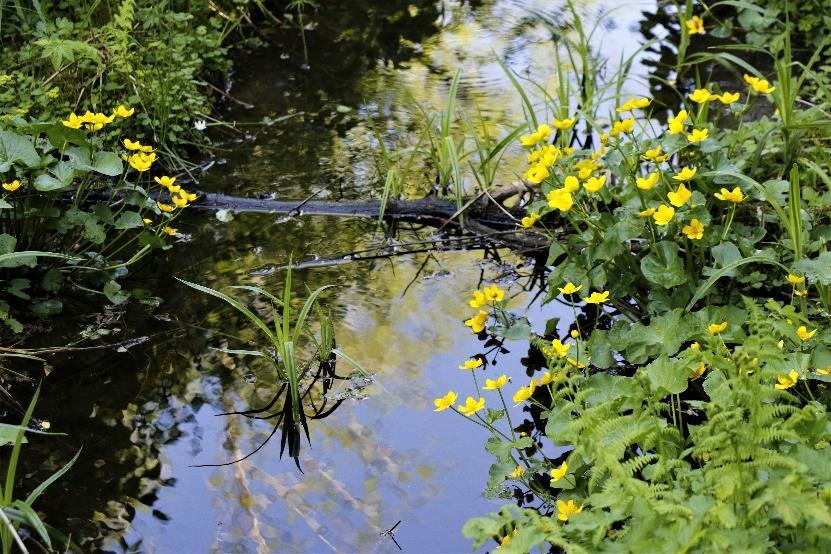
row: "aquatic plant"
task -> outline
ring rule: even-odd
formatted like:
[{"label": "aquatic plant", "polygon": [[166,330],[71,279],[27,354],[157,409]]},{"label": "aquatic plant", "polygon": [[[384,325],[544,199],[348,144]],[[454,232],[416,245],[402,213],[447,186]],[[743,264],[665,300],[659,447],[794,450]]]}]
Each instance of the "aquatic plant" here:
[{"label": "aquatic plant", "polygon": [[[541,123],[516,77],[529,118],[519,142],[528,151],[528,168],[522,177],[534,192],[519,226],[550,239],[547,300],[571,305],[576,318],[565,338],[550,321],[543,336],[534,334],[530,325],[511,314],[501,295],[475,290],[466,326],[481,336],[527,337],[547,361],[543,373],[515,389],[512,398],[532,419],[515,427],[501,391],[507,376],[487,376],[485,390],[499,392],[495,409],[480,391],[477,373],[488,369],[488,363],[465,362],[477,394],[454,406],[460,395],[455,389],[435,399],[436,411],[452,410],[492,432],[485,449],[494,456],[487,487],[513,486],[520,505],[468,522],[464,531],[478,546],[495,539],[506,553],[553,547],[575,553],[609,548],[690,551],[776,548],[825,551],[831,526],[831,500],[823,450],[829,445],[826,380],[831,369],[831,340],[828,323],[831,265],[822,221],[829,202],[827,157],[816,147],[827,135],[822,105],[798,106],[805,76],[796,77],[787,38],[775,62],[776,78],[768,77],[736,56],[711,52],[706,60],[727,60],[743,70],[742,87],[697,81],[694,89],[677,90],[682,100],[662,127],[650,115],[654,98],[622,95],[619,74],[602,82],[596,69],[584,73],[586,58],[574,74],[593,83],[546,99],[554,119]],[[688,4],[678,12],[685,41],[704,32],[705,21]],[[588,51],[583,33],[578,31],[579,51]],[[536,509],[521,508],[531,497],[540,503]]]},{"label": "aquatic plant", "polygon": [[113,304],[122,304],[132,295],[118,283],[131,266],[153,250],[168,247],[166,239],[178,236],[172,221],[197,197],[176,183],[176,177],[149,175],[159,158],[153,146],[124,136],[119,140],[109,140],[101,136],[106,132],[117,135],[122,122],[132,117],[136,109],[118,105],[109,113],[87,111],[81,115],[70,113],[63,121],[21,122],[0,133],[0,263],[6,278],[0,299],[0,319],[15,333],[22,332],[21,313],[45,318],[62,310],[61,289],[69,285],[104,297]]},{"label": "aquatic plant", "polygon": [[[265,407],[219,415],[239,415],[260,419],[274,419],[272,431],[267,439],[242,459],[246,459],[261,449],[277,431],[281,428],[281,457],[288,444],[288,453],[300,469],[299,459],[302,433],[310,441],[308,420],[325,417],[340,405],[343,399],[337,400],[331,408],[327,406],[326,394],[333,385],[336,357],[344,359],[364,376],[369,375],[356,361],[336,348],[334,330],[330,319],[318,306],[318,297],[333,285],[322,286],[310,292],[295,316],[292,309],[292,270],[290,262],[286,270],[282,299],[260,287],[244,285],[232,286],[232,290],[249,292],[265,298],[270,303],[271,313],[262,316],[248,308],[243,302],[227,294],[208,287],[179,279],[183,283],[199,291],[221,299],[240,313],[258,329],[265,344],[258,350],[222,350],[229,353],[261,358],[268,360],[282,384]],[[302,340],[311,340],[314,352],[304,360],[300,357],[298,351]],[[320,327],[317,335],[309,331],[309,316],[315,308]],[[310,395],[319,381],[322,386],[323,402],[316,406]],[[270,414],[278,401],[282,401],[282,407]],[[305,406],[310,406],[313,413],[307,414]]]},{"label": "aquatic plant", "polygon": [[[74,464],[81,452],[80,449],[72,459],[32,490],[25,499],[15,498],[15,488],[21,448],[26,441],[25,437],[26,433],[46,435],[53,434],[46,431],[50,427],[49,422],[40,422],[39,429],[34,429],[29,426],[39,394],[38,386],[19,425],[0,424],[0,449],[12,448],[7,459],[4,485],[0,489],[0,546],[4,554],[11,552],[16,547],[19,552],[28,552],[25,541],[36,542],[41,549],[54,550],[53,539],[66,551],[80,552],[80,550],[65,534],[45,523],[33,508],[33,504],[46,490],[51,485],[63,476]],[[27,537],[18,531],[24,527],[36,534]]]}]

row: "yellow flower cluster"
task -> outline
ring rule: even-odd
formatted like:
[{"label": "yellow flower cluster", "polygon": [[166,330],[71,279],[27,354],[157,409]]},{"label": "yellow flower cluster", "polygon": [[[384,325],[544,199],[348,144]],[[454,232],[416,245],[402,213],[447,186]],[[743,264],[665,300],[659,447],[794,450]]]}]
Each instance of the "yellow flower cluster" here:
[{"label": "yellow flower cluster", "polygon": [[196,201],[197,197],[196,193],[189,193],[179,185],[175,184],[176,178],[167,176],[157,177],[153,179],[159,186],[166,189],[171,195],[172,206],[168,204],[157,202],[159,209],[164,212],[172,212],[176,207],[181,208],[189,207],[190,202]]},{"label": "yellow flower cluster", "polygon": [[124,105],[120,105],[114,109],[112,115],[107,115],[99,112],[95,113],[88,111],[84,114],[79,116],[74,113],[70,113],[67,119],[62,121],[63,126],[75,129],[79,129],[83,126],[86,130],[97,131],[103,128],[107,124],[112,123],[115,117],[126,118],[134,114],[134,108],[127,109]]}]

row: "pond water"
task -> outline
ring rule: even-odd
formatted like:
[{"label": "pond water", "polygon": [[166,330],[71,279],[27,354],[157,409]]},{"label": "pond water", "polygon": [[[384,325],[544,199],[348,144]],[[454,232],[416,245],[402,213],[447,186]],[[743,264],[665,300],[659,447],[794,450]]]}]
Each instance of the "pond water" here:
[{"label": "pond water", "polygon": [[[303,443],[299,471],[290,457],[280,457],[279,435],[248,460],[224,467],[191,467],[229,462],[251,452],[271,434],[270,422],[216,414],[263,405],[280,386],[271,373],[211,347],[251,348],[254,331],[220,301],[191,291],[173,279],[178,277],[217,288],[234,284],[253,284],[282,291],[283,271],[252,277],[251,269],[293,260],[334,257],[374,246],[385,236],[373,221],[304,216],[289,218],[241,213],[225,224],[206,214],[193,214],[176,225],[193,240],[176,245],[165,259],[136,273],[136,282],[162,296],[163,304],[150,316],[137,307],[87,320],[86,333],[114,341],[149,335],[150,340],[120,352],[80,351],[61,360],[46,382],[36,415],[69,436],[35,441],[24,453],[29,462],[26,478],[35,480],[62,464],[83,445],[77,465],[39,502],[51,524],[67,531],[88,550],[123,552],[398,552],[395,542],[379,534],[400,521],[394,536],[405,552],[470,552],[460,529],[469,517],[495,510],[510,500],[484,491],[491,456],[484,451],[485,431],[449,412],[432,413],[432,399],[453,388],[463,394],[472,390],[468,375],[455,368],[465,359],[486,349],[464,325],[470,291],[493,280],[510,289],[511,305],[539,328],[552,316],[569,323],[571,308],[538,302],[531,264],[506,252],[446,251],[300,269],[294,275],[294,293],[329,284],[337,286],[321,298],[333,315],[338,346],[376,375],[357,398],[348,398],[326,418],[310,422],[311,446]],[[567,20],[563,1],[504,0],[410,4],[378,0],[341,2],[308,37],[308,70],[292,45],[282,43],[238,57],[231,93],[240,103],[229,102],[222,118],[239,122],[243,133],[218,134],[217,163],[198,178],[198,189],[248,196],[274,194],[281,199],[366,199],[379,193],[374,163],[377,147],[368,118],[392,145],[417,127],[417,105],[434,110],[444,105],[452,73],[461,68],[460,110],[478,110],[493,124],[511,124],[523,117],[516,95],[495,60],[504,56],[513,69],[542,81],[554,74],[551,32],[541,21],[557,26]],[[594,42],[612,61],[635,51],[643,41],[637,27],[642,11],[654,8],[654,2],[578,1],[589,22],[604,16]],[[533,371],[526,342],[506,343],[493,369],[523,380]],[[432,229],[399,228],[394,239],[402,243],[430,238]],[[48,338],[53,345],[80,340],[77,330]],[[520,155],[505,162],[521,167]]]}]

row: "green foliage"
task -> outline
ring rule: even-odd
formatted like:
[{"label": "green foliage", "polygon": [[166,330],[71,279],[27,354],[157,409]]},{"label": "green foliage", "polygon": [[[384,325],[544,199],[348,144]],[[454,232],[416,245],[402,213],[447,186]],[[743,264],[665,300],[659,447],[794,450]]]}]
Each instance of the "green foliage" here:
[{"label": "green foliage", "polygon": [[[550,545],[574,552],[650,550],[695,552],[757,550],[774,545],[781,551],[826,551],[831,545],[831,472],[826,453],[831,435],[826,406],[829,396],[823,385],[818,385],[814,361],[784,331],[790,326],[783,315],[761,309],[753,300],[744,298],[746,317],[739,340],[699,332],[702,346],[662,355],[630,376],[596,373],[586,376],[573,369],[551,385],[550,404],[541,398],[546,437],[556,444],[572,446],[565,459],[569,476],[548,485],[547,472],[559,466],[539,450],[534,458],[526,458],[527,471],[521,481],[549,507],[555,498],[572,498],[584,509],[563,524],[532,510],[503,509],[500,513],[469,521],[464,530],[477,546],[494,537],[498,540],[517,529],[505,552],[525,552]],[[775,386],[794,367],[800,377],[794,385],[781,389]],[[504,444],[508,454],[524,445]],[[702,377],[695,374],[702,363],[708,369]]]},{"label": "green foliage", "polygon": [[[78,548],[61,532],[44,523],[33,507],[34,503],[45,490],[67,472],[79,457],[81,450],[69,461],[31,491],[25,499],[15,498],[15,485],[20,453],[23,444],[27,442],[25,433],[51,434],[39,429],[31,429],[29,425],[39,394],[39,387],[31,400],[20,425],[0,425],[0,450],[12,449],[7,458],[4,486],[0,487],[0,547],[4,554],[17,550],[27,552],[26,546],[19,530],[24,527],[35,533],[29,540],[42,540],[41,548],[52,552],[56,545],[67,551],[80,552]],[[53,544],[53,539],[57,540],[59,544]]]},{"label": "green foliage", "polygon": [[[5,279],[0,286],[0,320],[16,334],[23,330],[21,319],[33,316],[41,318],[59,313],[62,308],[60,293],[65,285],[70,283],[84,291],[99,294],[114,304],[123,304],[131,293],[116,282],[127,275],[128,268],[154,249],[169,247],[166,239],[177,232],[169,225],[182,210],[177,208],[170,212],[162,211],[156,199],[167,200],[158,189],[149,194],[150,186],[159,186],[146,172],[134,170],[136,152],[105,137],[122,132],[112,130],[125,125],[129,118],[114,116],[98,132],[68,127],[60,122],[19,122],[0,133],[0,268]],[[155,160],[155,153],[149,152],[146,158]]]},{"label": "green foliage", "polygon": [[47,120],[67,117],[68,112],[105,111],[120,104],[141,107],[141,113],[122,128],[125,135],[145,139],[176,151],[191,143],[205,144],[204,136],[193,124],[211,113],[214,95],[207,81],[221,79],[230,67],[224,39],[245,18],[250,16],[249,2],[235,2],[224,12],[221,5],[195,2],[123,0],[117,2],[40,2],[40,10],[18,9],[16,1],[0,4],[0,18],[4,39],[0,59],[5,70],[0,73],[0,113],[7,119],[24,116]]}]

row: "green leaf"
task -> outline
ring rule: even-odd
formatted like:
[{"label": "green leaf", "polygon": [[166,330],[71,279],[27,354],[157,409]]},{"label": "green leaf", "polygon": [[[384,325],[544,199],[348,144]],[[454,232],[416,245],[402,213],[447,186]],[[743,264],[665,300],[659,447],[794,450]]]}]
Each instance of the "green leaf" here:
[{"label": "green leaf", "polygon": [[11,209],[12,207],[13,206],[1,198],[0,201],[0,210],[5,209]]},{"label": "green leaf", "polygon": [[[711,250],[714,259],[721,268],[730,266],[741,259],[742,257],[741,253],[736,245],[731,242],[725,242],[715,246]],[[734,268],[723,275],[730,277],[735,276],[737,273]]]},{"label": "green leaf", "polygon": [[794,265],[797,271],[802,272],[811,280],[819,283],[823,285],[831,285],[831,252],[822,252],[816,259],[804,259]]},{"label": "green leaf", "polygon": [[683,261],[679,254],[679,247],[675,242],[667,241],[661,241],[656,244],[656,248],[641,260],[641,271],[648,280],[665,288],[669,288],[680,285],[686,282],[688,278],[683,265]]},{"label": "green leaf", "polygon": [[681,393],[687,388],[689,369],[683,364],[677,361],[672,361],[665,355],[661,355],[660,357],[648,365],[638,370],[646,376],[652,390],[660,395]]},{"label": "green leaf", "polygon": [[5,172],[9,171],[14,163],[21,162],[28,167],[36,167],[40,162],[40,157],[34,147],[30,138],[18,134],[10,131],[0,131],[0,172]]},{"label": "green leaf", "polygon": [[[19,426],[9,425],[4,424],[0,426],[0,448],[14,443],[18,434],[22,429],[25,433],[26,429]],[[26,444],[29,441],[24,437],[21,441]]]},{"label": "green leaf", "polygon": [[106,235],[104,227],[92,218],[87,218],[84,223],[84,235],[94,244],[100,245],[104,243],[106,239]]},{"label": "green leaf", "polygon": [[58,268],[52,268],[45,273],[41,279],[40,288],[48,292],[56,292],[60,290],[63,282],[63,274]]},{"label": "green leaf", "polygon": [[495,330],[495,334],[503,337],[507,340],[511,340],[528,341],[532,337],[533,331],[527,319],[523,317],[515,320],[507,327],[500,327]]},{"label": "green leaf", "polygon": [[33,184],[34,188],[38,191],[43,192],[51,192],[65,188],[65,185],[56,178],[48,174],[42,173],[37,176]]},{"label": "green leaf", "polygon": [[116,305],[122,304],[129,298],[129,294],[124,293],[120,284],[113,280],[111,280],[104,285],[103,292],[109,301]]},{"label": "green leaf", "polygon": [[133,211],[124,211],[119,215],[114,224],[115,229],[129,229],[143,226],[142,216],[138,213]]},{"label": "green leaf", "polygon": [[63,306],[62,301],[55,299],[49,299],[33,303],[30,307],[31,311],[38,317],[45,318],[61,313]]},{"label": "green leaf", "polygon": [[123,166],[122,161],[116,153],[109,151],[97,151],[93,156],[92,170],[98,173],[113,177],[121,175],[123,171]]}]

